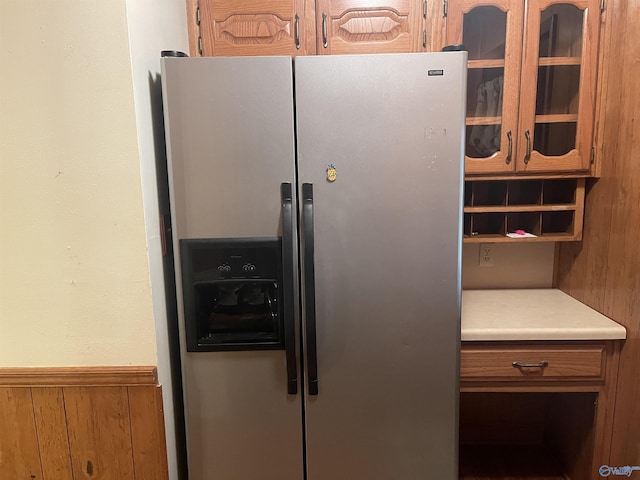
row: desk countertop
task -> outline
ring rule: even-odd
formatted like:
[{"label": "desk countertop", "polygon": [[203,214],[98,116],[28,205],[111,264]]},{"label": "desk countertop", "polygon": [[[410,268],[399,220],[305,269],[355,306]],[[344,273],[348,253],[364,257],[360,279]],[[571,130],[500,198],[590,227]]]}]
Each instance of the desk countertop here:
[{"label": "desk countertop", "polygon": [[561,291],[556,289],[508,289],[504,290],[464,290],[462,296],[461,341],[578,340],[610,340],[626,338],[626,331],[624,327]]}]

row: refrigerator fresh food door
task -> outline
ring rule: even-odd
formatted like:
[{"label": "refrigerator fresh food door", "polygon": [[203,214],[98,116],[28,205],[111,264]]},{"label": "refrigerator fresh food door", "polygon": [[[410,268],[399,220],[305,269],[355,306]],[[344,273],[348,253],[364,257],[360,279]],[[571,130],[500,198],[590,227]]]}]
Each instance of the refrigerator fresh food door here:
[{"label": "refrigerator fresh food door", "polygon": [[306,375],[305,388],[306,455],[308,480],[392,480],[457,479],[457,420],[459,375],[460,293],[464,110],[466,79],[466,52],[449,53],[295,58],[295,77],[301,221],[301,246]]},{"label": "refrigerator fresh food door", "polygon": [[[163,86],[177,278],[188,279],[189,285],[177,285],[186,420],[189,478],[204,480],[300,480],[303,474],[301,394],[288,394],[296,391],[297,364],[293,330],[288,333],[287,352],[282,345],[284,332],[276,318],[264,320],[276,302],[281,303],[279,311],[291,328],[298,321],[297,292],[297,248],[295,195],[287,194],[286,186],[295,183],[292,64],[289,57],[254,58],[163,58]],[[261,252],[270,245],[288,247],[288,265],[283,265],[282,282],[277,279],[275,264]],[[200,323],[191,328],[198,336],[185,341],[185,303]],[[207,302],[214,306],[207,326],[207,312]],[[243,319],[247,314],[262,316],[254,321]],[[183,292],[196,299],[191,308]],[[180,270],[189,261],[188,274]],[[289,296],[282,296],[285,282]],[[228,351],[196,351],[221,348]],[[266,272],[261,265],[272,265]]]}]

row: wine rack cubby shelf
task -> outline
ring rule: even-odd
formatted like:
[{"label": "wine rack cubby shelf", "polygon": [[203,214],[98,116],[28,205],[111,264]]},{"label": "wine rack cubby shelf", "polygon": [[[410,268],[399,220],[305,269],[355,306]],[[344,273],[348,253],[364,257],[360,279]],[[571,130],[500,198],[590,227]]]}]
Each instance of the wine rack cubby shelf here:
[{"label": "wine rack cubby shelf", "polygon": [[[487,180],[469,180],[465,182],[464,215],[464,243],[496,242],[575,241],[581,240],[584,204],[585,182],[583,178],[568,179]],[[512,238],[506,234],[522,231],[536,236]]]}]

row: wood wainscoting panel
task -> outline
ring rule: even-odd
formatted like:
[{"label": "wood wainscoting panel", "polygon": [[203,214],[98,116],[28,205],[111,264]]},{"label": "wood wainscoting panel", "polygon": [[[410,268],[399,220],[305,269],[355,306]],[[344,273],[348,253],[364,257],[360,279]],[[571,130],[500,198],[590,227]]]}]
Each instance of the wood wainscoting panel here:
[{"label": "wood wainscoting panel", "polygon": [[159,446],[165,446],[165,431],[162,415],[149,415],[149,411],[163,412],[161,387],[140,386],[142,387],[128,387],[129,406],[135,474],[135,480],[168,480],[166,449]]},{"label": "wood wainscoting panel", "polygon": [[133,462],[133,458],[127,387],[68,387],[63,390],[74,479],[94,478],[102,480],[135,480]]},{"label": "wood wainscoting panel", "polygon": [[0,368],[0,480],[168,480],[168,470],[162,396],[162,388],[157,383],[156,367],[125,366],[121,367]]},{"label": "wood wainscoting panel", "polygon": [[70,453],[62,388],[31,388],[33,405],[43,476],[43,480],[74,480],[72,473]]},{"label": "wood wainscoting panel", "polygon": [[20,386],[39,387],[50,386],[54,387],[67,386],[99,386],[150,385],[157,386],[157,368],[153,366],[111,366],[107,367],[44,367],[0,368],[0,386]]},{"label": "wood wainscoting panel", "polygon": [[42,475],[31,393],[30,388],[0,388],[0,479],[41,479]]}]

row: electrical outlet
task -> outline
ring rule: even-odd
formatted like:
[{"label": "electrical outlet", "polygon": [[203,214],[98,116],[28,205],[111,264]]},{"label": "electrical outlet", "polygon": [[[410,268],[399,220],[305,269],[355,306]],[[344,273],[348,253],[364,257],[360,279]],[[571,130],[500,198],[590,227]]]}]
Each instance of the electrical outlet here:
[{"label": "electrical outlet", "polygon": [[493,251],[493,244],[487,243],[481,243],[479,251],[479,267],[490,267],[494,266]]}]

